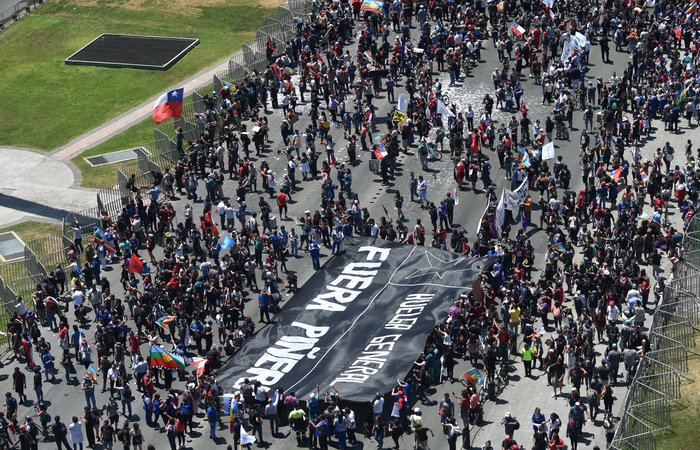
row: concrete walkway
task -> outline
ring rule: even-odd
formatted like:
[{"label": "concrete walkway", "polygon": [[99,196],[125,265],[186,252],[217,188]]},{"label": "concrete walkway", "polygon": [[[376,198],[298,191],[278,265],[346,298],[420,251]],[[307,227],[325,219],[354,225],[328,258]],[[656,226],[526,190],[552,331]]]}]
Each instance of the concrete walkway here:
[{"label": "concrete walkway", "polygon": [[[96,206],[95,189],[81,188],[82,176],[77,167],[71,162],[72,158],[122,132],[134,125],[151,116],[154,103],[157,96],[145,102],[49,153],[33,149],[14,147],[0,147],[0,165],[3,169],[3,176],[0,182],[0,228],[29,220],[37,220],[58,222],[70,212],[90,208]],[[171,88],[183,87],[186,94],[190,94],[196,89],[212,82],[214,74],[228,68],[228,58],[204,70]]]},{"label": "concrete walkway", "polygon": [[95,207],[95,190],[80,188],[81,179],[79,172],[64,161],[59,160],[42,151],[15,147],[0,147],[0,166],[3,170],[3,176],[0,180],[0,227],[4,227],[27,220],[59,221],[72,211]]},{"label": "concrete walkway", "polygon": [[[161,93],[104,124],[78,137],[67,144],[51,152],[51,156],[62,161],[69,161],[84,151],[93,147],[122,132],[152,115],[153,107],[156,100],[162,93]],[[229,56],[226,59],[198,73],[175,86],[167,89],[167,90],[183,87],[186,95],[190,94],[197,88],[211,83],[215,74],[228,68]]]}]

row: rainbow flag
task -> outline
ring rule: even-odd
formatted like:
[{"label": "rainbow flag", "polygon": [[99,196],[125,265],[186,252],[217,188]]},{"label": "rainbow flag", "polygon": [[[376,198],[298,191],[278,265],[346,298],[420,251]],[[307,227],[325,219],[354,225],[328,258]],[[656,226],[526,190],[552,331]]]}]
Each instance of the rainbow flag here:
[{"label": "rainbow flag", "polygon": [[98,373],[91,367],[93,366],[88,366],[86,374],[87,375],[94,381],[92,382],[97,382]]},{"label": "rainbow flag", "polygon": [[477,369],[473,368],[465,372],[463,375],[473,386],[477,387],[477,388],[481,386],[482,382],[482,378],[480,374]]},{"label": "rainbow flag", "polygon": [[284,72],[290,75],[295,75],[296,73],[293,69],[289,67],[284,67],[286,68],[282,69],[282,72]]},{"label": "rainbow flag", "polygon": [[185,360],[179,356],[173,354],[158,346],[153,345],[151,346],[150,361],[150,367],[162,367],[167,369],[180,370],[185,370]]},{"label": "rainbow flag", "polygon": [[694,12],[698,10],[698,4],[696,3],[694,3],[684,12],[689,13],[690,13]]},{"label": "rainbow flag", "polygon": [[645,172],[641,172],[640,175],[643,182],[644,183],[646,184],[648,181],[648,176]]},{"label": "rainbow flag", "polygon": [[361,9],[366,10],[377,13],[381,12],[383,7],[383,3],[377,0],[364,0],[361,6]]},{"label": "rainbow flag", "polygon": [[564,246],[560,243],[556,244],[551,247],[551,250],[553,250],[559,253],[564,253],[565,251],[565,250]]},{"label": "rainbow flag", "polygon": [[176,319],[176,316],[172,315],[170,316],[164,316],[156,320],[156,323],[164,329],[166,329],[169,323]]}]

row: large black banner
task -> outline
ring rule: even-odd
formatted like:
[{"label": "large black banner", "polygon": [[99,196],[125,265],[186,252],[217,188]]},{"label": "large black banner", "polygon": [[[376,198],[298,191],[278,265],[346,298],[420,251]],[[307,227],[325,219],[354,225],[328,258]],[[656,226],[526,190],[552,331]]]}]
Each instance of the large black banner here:
[{"label": "large black banner", "polygon": [[287,392],[293,390],[302,398],[315,391],[318,383],[323,391],[334,385],[345,401],[365,401],[377,392],[384,393],[393,389],[397,378],[405,377],[424,348],[427,333],[446,317],[448,308],[460,295],[471,291],[472,282],[479,276],[479,268],[493,264],[493,258],[472,259],[450,252],[428,247],[406,245],[368,238],[345,240],[341,255],[332,257],[283,308],[275,323],[262,329],[244,344],[241,350],[219,373],[219,384],[228,392],[235,390],[247,378],[261,381],[263,385],[273,388],[282,385]]}]

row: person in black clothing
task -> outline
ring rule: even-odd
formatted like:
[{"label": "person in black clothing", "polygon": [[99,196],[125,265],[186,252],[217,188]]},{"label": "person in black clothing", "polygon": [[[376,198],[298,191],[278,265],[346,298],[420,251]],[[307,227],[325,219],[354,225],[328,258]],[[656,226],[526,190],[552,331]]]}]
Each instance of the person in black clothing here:
[{"label": "person in black clothing", "polygon": [[610,49],[609,48],[609,44],[610,40],[607,36],[603,35],[600,40],[599,44],[601,48],[601,53],[603,62],[606,63],[610,62],[609,53]]},{"label": "person in black clothing", "polygon": [[97,420],[91,411],[89,407],[84,407],[85,415],[80,417],[85,425],[85,431],[88,443],[87,448],[93,448],[95,444],[94,426],[95,426]]},{"label": "person in black clothing", "polygon": [[[31,450],[34,441],[30,434],[26,429],[24,425],[20,425],[20,433],[16,441],[12,444],[12,448],[13,447],[20,443],[20,450]],[[61,442],[57,441],[59,450],[61,449]]]},{"label": "person in black clothing", "polygon": [[52,425],[51,430],[55,437],[55,441],[59,450],[61,450],[64,444],[67,450],[72,449],[67,439],[67,429],[64,423],[60,422],[60,416],[56,416],[54,419],[55,423]]}]

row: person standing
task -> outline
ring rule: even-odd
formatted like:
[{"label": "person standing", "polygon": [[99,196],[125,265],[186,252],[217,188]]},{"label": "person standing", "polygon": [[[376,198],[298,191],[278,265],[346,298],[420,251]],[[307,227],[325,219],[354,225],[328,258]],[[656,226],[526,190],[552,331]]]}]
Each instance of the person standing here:
[{"label": "person standing", "polygon": [[84,408],[85,415],[80,417],[83,422],[85,426],[85,433],[87,437],[88,443],[88,448],[93,448],[95,444],[95,439],[94,428],[97,423],[97,419],[96,418],[89,407]]},{"label": "person standing", "polygon": [[13,388],[18,395],[19,399],[19,403],[20,405],[23,401],[27,402],[27,398],[23,391],[26,389],[26,378],[25,374],[21,371],[20,367],[16,367],[12,377],[13,379]]},{"label": "person standing", "polygon": [[417,441],[418,439],[418,449],[423,450],[429,450],[428,443],[428,437],[427,433],[430,432],[432,437],[434,437],[434,433],[432,429],[428,427],[425,428],[421,425],[417,425],[415,430],[416,436]]},{"label": "person standing", "polygon": [[308,247],[311,258],[312,260],[314,270],[320,270],[321,267],[320,262],[320,247],[315,238],[311,242]]},{"label": "person standing", "polygon": [[[209,435],[210,439],[216,440],[217,438],[215,431],[216,431],[216,427],[218,420],[218,410],[214,404],[210,404],[206,411],[207,419],[209,423],[210,429]],[[172,424],[174,430],[174,421]],[[174,438],[174,433],[173,436]]]},{"label": "person standing", "polygon": [[427,183],[424,179],[422,175],[419,175],[418,179],[417,188],[419,199],[420,204],[422,210],[424,207],[424,201],[426,206],[428,206],[427,201]]},{"label": "person standing", "polygon": [[73,446],[73,450],[83,450],[83,445],[84,437],[82,431],[82,423],[80,423],[78,417],[74,416],[72,418],[72,423],[67,427],[70,432],[70,441]]},{"label": "person standing", "polygon": [[532,376],[532,362],[534,355],[534,351],[526,341],[522,350],[521,348],[521,357],[523,361],[525,370],[525,376],[528,377]]},{"label": "person standing", "polygon": [[[70,444],[68,443],[67,436],[68,432],[65,424],[60,421],[60,416],[55,416],[54,421],[55,423],[52,425],[51,430],[54,435],[55,441],[57,445],[58,450],[62,450],[62,447],[65,446],[66,450],[70,450]],[[103,444],[103,447],[107,448],[106,445]]]}]

